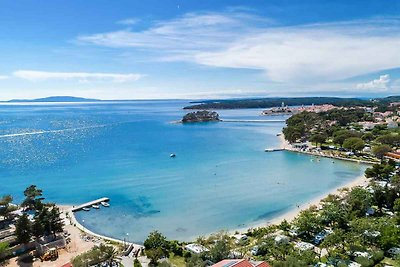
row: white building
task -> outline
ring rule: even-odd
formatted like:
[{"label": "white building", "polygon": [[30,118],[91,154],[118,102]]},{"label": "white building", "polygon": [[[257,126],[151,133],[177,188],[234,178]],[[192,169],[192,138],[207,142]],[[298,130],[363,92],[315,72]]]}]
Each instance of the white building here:
[{"label": "white building", "polygon": [[192,243],[193,244],[189,244],[185,246],[184,245],[184,249],[192,253],[197,254],[198,254],[209,251],[208,249],[201,245]]}]

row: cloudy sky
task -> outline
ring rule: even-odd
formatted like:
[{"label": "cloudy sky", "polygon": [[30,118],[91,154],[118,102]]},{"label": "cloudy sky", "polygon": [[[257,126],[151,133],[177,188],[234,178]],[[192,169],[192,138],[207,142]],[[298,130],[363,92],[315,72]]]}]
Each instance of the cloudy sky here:
[{"label": "cloudy sky", "polygon": [[1,0],[0,8],[0,99],[44,97],[54,95],[68,95],[106,99],[193,98],[268,96],[327,95],[336,96],[378,96],[400,94],[400,1],[337,0],[333,1],[261,0],[244,1],[234,0],[156,0],[139,1],[135,0],[71,0],[67,1]]}]

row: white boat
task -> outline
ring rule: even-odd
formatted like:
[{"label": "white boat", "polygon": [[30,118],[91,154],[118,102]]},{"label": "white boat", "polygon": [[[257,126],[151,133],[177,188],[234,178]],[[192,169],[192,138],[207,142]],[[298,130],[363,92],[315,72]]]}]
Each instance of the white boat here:
[{"label": "white boat", "polygon": [[99,205],[95,204],[94,204],[91,206],[95,209],[99,209],[100,208]]},{"label": "white boat", "polygon": [[105,207],[110,207],[110,204],[106,202],[102,201],[104,202],[101,202],[101,205]]},{"label": "white boat", "polygon": [[170,155],[171,159],[172,158],[176,157],[176,155],[172,153]]},{"label": "white boat", "polygon": [[83,207],[82,210],[86,211],[90,211],[90,208],[86,207]]}]

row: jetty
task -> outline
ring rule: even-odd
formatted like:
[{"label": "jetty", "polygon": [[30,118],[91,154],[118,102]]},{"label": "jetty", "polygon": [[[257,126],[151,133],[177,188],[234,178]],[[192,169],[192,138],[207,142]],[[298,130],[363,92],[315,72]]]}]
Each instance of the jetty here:
[{"label": "jetty", "polygon": [[81,210],[84,208],[88,208],[92,207],[92,205],[100,204],[102,202],[108,202],[110,199],[106,197],[104,197],[102,198],[88,202],[72,208],[71,211],[73,212]]},{"label": "jetty", "polygon": [[286,149],[282,148],[267,148],[266,147],[265,152],[272,152],[279,151],[283,151]]}]

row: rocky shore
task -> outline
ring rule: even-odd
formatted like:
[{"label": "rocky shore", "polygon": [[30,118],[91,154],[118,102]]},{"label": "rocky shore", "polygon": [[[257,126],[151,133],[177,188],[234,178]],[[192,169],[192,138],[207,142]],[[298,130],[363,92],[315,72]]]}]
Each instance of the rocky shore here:
[{"label": "rocky shore", "polygon": [[202,110],[202,111],[191,112],[187,114],[182,118],[181,122],[184,123],[203,122],[220,121],[219,116],[219,115],[217,112],[213,111]]}]

